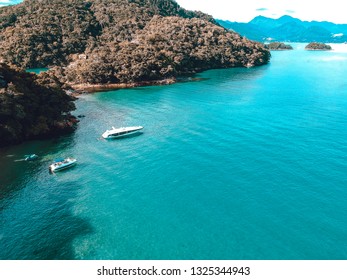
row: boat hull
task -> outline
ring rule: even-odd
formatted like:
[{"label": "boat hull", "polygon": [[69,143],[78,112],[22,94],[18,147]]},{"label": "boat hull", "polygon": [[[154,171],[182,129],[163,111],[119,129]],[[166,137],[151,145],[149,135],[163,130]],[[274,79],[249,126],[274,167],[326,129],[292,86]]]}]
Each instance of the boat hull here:
[{"label": "boat hull", "polygon": [[140,126],[141,127],[135,127],[128,130],[125,127],[123,131],[120,127],[120,129],[114,129],[114,133],[111,129],[111,131],[107,131],[101,135],[105,139],[110,139],[123,138],[134,135],[143,133],[140,131],[144,128]]},{"label": "boat hull", "polygon": [[122,135],[102,135],[104,139],[109,139],[124,138],[135,135],[143,133],[139,130],[136,131],[128,132]]},{"label": "boat hull", "polygon": [[58,165],[55,163],[51,165],[50,166],[49,168],[50,172],[58,172],[72,167],[76,165],[77,161],[78,160],[74,160],[72,161],[64,164],[64,163],[60,165]]}]

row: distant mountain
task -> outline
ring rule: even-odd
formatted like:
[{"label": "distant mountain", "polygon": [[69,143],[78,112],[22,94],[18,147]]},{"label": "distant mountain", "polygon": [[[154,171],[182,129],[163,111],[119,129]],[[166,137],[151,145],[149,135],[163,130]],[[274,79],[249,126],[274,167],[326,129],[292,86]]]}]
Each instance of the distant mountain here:
[{"label": "distant mountain", "polygon": [[237,30],[237,33],[248,38],[248,39],[258,41],[260,42],[265,41],[264,38],[267,38],[267,33],[256,25],[251,23],[242,23],[226,21],[218,20],[216,21],[222,26],[228,29],[233,30]]},{"label": "distant mountain", "polygon": [[269,18],[262,16],[258,16],[256,17],[248,23],[242,23],[219,20],[216,21],[224,27],[239,33],[243,36],[249,39],[259,41],[276,41],[299,42],[310,42],[315,41],[325,43],[342,43],[347,41],[347,24],[336,24],[331,22],[305,21],[286,15],[276,19]]}]

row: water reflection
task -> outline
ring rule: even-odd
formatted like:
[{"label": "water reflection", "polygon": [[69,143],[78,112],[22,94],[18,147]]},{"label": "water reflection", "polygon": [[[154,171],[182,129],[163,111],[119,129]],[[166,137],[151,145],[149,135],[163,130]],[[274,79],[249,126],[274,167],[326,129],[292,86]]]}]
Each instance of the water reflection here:
[{"label": "water reflection", "polygon": [[0,213],[0,218],[2,222],[0,226],[0,259],[74,259],[75,255],[73,243],[76,238],[93,233],[93,228],[87,219],[79,217],[74,214],[75,200],[81,187],[77,181],[73,181],[61,183],[57,183],[52,186],[44,182],[38,182],[38,184],[28,186],[29,191],[24,191],[22,195],[18,197],[15,205],[8,209],[3,209]]},{"label": "water reflection", "polygon": [[250,80],[254,80],[262,77],[271,66],[270,64],[262,66],[251,68],[241,68],[219,69],[206,71],[196,75],[196,78],[202,81],[207,80],[211,80],[214,84],[219,83],[226,83],[235,81],[240,82]]}]

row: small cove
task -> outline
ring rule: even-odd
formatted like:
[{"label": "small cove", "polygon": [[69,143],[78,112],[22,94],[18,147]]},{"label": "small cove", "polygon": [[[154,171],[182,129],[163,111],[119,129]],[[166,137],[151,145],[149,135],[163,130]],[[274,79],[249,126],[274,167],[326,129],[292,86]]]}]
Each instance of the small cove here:
[{"label": "small cove", "polygon": [[[0,149],[0,259],[347,259],[347,222],[345,218],[347,191],[346,159],[347,149],[347,84],[345,78],[347,53],[338,45],[334,52],[304,52],[304,44],[293,44],[295,50],[286,52],[272,52],[271,64],[249,69],[228,69],[207,71],[196,75],[197,81],[96,93],[79,97],[75,115],[84,115],[76,132],[71,135],[47,141],[35,141]],[[99,141],[100,134],[112,126],[127,126],[144,125],[144,133],[138,136],[111,141]],[[48,174],[48,167],[54,158],[72,156],[79,160],[78,166],[55,175]],[[40,155],[39,161],[29,162],[17,161],[30,152]]]}]

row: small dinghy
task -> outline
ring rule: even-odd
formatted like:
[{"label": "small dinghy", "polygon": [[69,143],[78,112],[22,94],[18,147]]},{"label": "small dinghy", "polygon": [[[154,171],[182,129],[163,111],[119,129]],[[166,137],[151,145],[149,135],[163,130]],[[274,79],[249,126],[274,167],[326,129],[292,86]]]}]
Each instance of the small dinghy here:
[{"label": "small dinghy", "polygon": [[24,158],[25,161],[32,161],[37,159],[39,157],[35,154],[31,154],[29,155],[25,155]]},{"label": "small dinghy", "polygon": [[67,158],[65,159],[60,159],[56,160],[53,164],[52,163],[49,167],[50,172],[55,172],[59,171],[64,170],[73,166],[77,163],[77,160],[73,158]]}]

